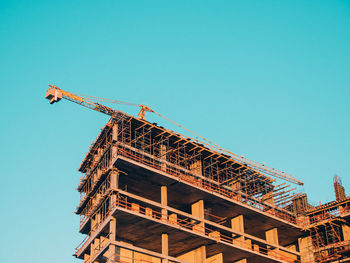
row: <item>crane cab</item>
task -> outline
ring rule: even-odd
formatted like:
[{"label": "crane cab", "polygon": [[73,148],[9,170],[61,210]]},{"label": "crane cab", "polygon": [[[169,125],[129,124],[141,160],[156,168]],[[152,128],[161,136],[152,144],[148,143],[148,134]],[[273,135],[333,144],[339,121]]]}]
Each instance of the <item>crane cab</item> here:
[{"label": "crane cab", "polygon": [[49,100],[50,100],[50,104],[52,104],[61,100],[62,98],[62,93],[59,91],[53,88],[49,88],[46,93],[45,98]]}]

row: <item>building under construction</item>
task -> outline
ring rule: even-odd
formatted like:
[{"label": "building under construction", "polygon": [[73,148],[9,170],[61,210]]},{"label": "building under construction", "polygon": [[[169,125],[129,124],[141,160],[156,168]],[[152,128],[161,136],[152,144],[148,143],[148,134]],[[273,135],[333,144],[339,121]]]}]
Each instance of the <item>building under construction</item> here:
[{"label": "building under construction", "polygon": [[346,197],[344,188],[338,177],[334,178],[336,201],[318,206],[309,205],[306,194],[296,193],[289,183],[302,184],[302,182],[287,174],[235,155],[207,141],[203,143],[145,120],[145,115],[151,108],[140,105],[141,109],[139,116],[134,117],[120,111],[116,111],[100,104],[52,86],[45,95],[53,103],[63,98],[110,115],[110,119],[91,146],[80,166],[79,170],[83,175],[77,189],[81,196],[76,212],[80,217],[79,232],[86,236],[76,249],[75,256],[87,263],[122,262],[129,263],[166,262],[193,263],[250,262],[254,263],[273,262],[303,263],[322,262],[350,262],[350,198]]}]

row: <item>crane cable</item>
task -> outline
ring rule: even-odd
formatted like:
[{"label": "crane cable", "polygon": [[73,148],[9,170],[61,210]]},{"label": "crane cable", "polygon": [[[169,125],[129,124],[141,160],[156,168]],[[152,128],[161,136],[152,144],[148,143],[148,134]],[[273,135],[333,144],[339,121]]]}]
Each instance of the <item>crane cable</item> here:
[{"label": "crane cable", "polygon": [[136,106],[140,107],[143,105],[128,102],[116,100],[108,99],[106,98],[96,97],[88,95],[73,93],[71,93],[71,94],[82,97],[91,102],[97,101],[102,102],[106,102],[110,103],[119,104],[130,106]]},{"label": "crane cable", "polygon": [[[179,124],[173,121],[157,112],[153,110],[153,114],[154,113],[159,116],[181,128],[189,132],[205,141],[207,143],[196,140],[198,143],[202,143],[205,145],[215,149],[223,153],[230,154],[233,159],[237,161],[242,162],[253,168],[255,168],[259,170],[274,176],[281,179],[287,180],[294,183],[299,185],[303,185],[303,182],[297,179],[291,175],[282,171],[277,170],[277,169],[266,166],[265,165],[255,161],[248,159],[243,156],[240,156],[227,150],[215,143],[186,128]],[[189,136],[184,136],[187,137]]]}]

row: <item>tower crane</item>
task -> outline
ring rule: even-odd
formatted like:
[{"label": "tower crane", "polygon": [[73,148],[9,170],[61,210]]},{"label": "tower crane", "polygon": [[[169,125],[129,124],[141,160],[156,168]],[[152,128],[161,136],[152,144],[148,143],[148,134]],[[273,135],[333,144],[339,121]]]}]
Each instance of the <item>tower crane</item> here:
[{"label": "tower crane", "polygon": [[47,85],[50,87],[47,91],[45,97],[50,100],[50,105],[59,101],[63,98],[70,101],[91,109],[108,115],[112,116],[118,112],[111,108],[101,104],[96,101],[104,101],[119,104],[141,107],[137,117],[142,120],[146,120],[146,112],[154,112],[152,108],[148,106],[140,104],[137,104],[126,102],[116,100],[112,100],[103,98],[99,98],[91,96],[81,95],[72,93],[61,89],[55,85]]},{"label": "tower crane", "polygon": [[[138,104],[96,97],[72,93],[61,89],[55,85],[48,85],[49,87],[45,97],[49,100],[51,104],[58,102],[62,99],[65,99],[91,109],[108,115],[113,116],[119,112],[98,102],[104,102],[113,103],[132,106],[136,106],[140,108],[137,118],[143,122],[147,122],[146,117],[147,112],[151,112],[183,129],[199,138],[204,141],[193,140],[210,148],[227,156],[238,162],[245,164],[253,169],[263,173],[298,185],[303,185],[304,183],[291,175],[282,171],[272,168],[260,163],[238,155],[227,150],[184,127],[155,111],[150,107],[142,104]],[[193,139],[187,136],[181,134],[177,134],[188,139]]]}]

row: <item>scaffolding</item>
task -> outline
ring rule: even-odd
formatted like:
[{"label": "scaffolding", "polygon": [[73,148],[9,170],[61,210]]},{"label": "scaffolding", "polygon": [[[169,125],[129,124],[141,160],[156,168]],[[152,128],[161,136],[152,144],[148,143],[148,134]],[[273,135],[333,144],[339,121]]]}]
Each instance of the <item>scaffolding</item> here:
[{"label": "scaffolding", "polygon": [[315,262],[319,263],[332,262],[337,262],[337,260],[350,259],[350,242],[344,234],[344,227],[347,227],[348,223],[346,219],[345,219],[350,210],[350,199],[346,197],[346,200],[331,202],[314,208],[308,212],[308,221],[304,229],[304,231],[312,238],[312,246],[309,247],[310,253],[314,253]]},{"label": "scaffolding", "polygon": [[[291,191],[296,190],[285,183],[274,185],[275,180],[265,175],[245,164],[232,159],[228,156],[214,151],[200,144],[173,131],[168,130],[153,123],[145,122],[119,111],[107,124],[103,129],[95,142],[91,145],[90,150],[78,170],[86,174],[82,179],[78,189],[82,194],[82,203],[86,199],[86,195],[93,191],[91,182],[98,178],[117,156],[124,156],[177,177],[194,185],[244,203],[250,206],[273,215],[294,224],[298,223],[294,213],[285,208],[292,200]],[[112,139],[113,129],[117,125],[118,129],[117,138]],[[113,153],[111,145],[115,145]]]}]

